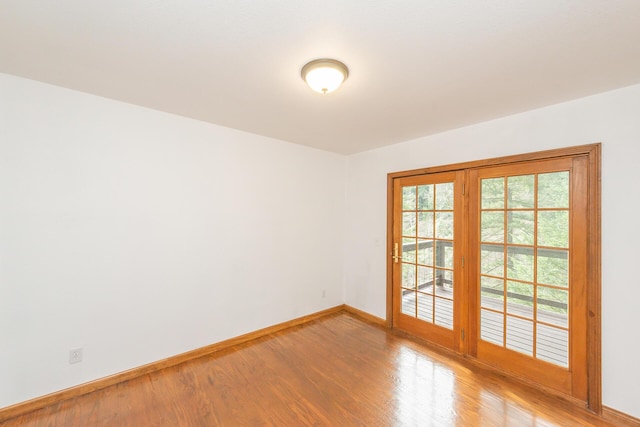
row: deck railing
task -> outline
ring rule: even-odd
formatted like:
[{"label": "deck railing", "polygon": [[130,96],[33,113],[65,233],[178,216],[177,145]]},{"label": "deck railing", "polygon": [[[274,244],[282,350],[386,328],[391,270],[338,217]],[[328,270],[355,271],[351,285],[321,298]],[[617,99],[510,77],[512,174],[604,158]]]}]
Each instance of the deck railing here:
[{"label": "deck railing", "polygon": [[[453,284],[451,280],[445,279],[442,273],[438,273],[437,269],[445,267],[445,252],[444,247],[453,247],[453,242],[445,240],[435,240],[435,263],[436,273],[433,280],[418,284],[418,290],[434,286],[442,287],[447,286],[451,288]],[[538,257],[544,257],[565,259],[569,256],[566,250],[558,250],[543,248],[538,248]],[[567,304],[562,302],[541,298],[537,298],[538,303],[546,306],[558,308],[563,310],[567,310]],[[507,291],[505,297],[533,304],[534,299],[532,296]],[[515,254],[521,254],[533,256],[534,248],[515,246],[509,246],[509,252]],[[498,252],[504,253],[504,245],[482,244],[482,250]],[[434,244],[434,240],[422,240],[417,243],[417,250],[433,248]],[[497,289],[486,287],[481,287],[482,292],[490,294],[504,296],[504,291]],[[403,253],[415,251],[416,243],[406,243],[402,245]],[[412,291],[410,290],[403,290],[402,295]]]}]

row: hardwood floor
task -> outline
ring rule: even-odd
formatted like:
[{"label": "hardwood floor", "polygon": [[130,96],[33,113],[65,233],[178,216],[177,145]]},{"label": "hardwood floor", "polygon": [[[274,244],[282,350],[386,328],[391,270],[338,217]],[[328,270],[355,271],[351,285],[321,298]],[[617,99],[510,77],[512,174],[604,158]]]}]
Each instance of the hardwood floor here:
[{"label": "hardwood floor", "polygon": [[587,411],[482,370],[462,361],[453,360],[417,342],[342,312],[138,378],[32,412],[5,422],[3,426],[292,426],[591,426],[611,425]]}]

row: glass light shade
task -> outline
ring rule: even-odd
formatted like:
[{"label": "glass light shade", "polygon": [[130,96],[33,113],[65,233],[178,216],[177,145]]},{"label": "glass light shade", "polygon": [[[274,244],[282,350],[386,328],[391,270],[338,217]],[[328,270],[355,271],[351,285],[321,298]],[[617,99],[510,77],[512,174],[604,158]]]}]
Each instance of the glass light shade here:
[{"label": "glass light shade", "polygon": [[332,92],[339,88],[342,83],[348,76],[348,69],[344,64],[338,61],[330,59],[319,59],[310,62],[302,68],[302,77],[312,90],[324,94]]}]

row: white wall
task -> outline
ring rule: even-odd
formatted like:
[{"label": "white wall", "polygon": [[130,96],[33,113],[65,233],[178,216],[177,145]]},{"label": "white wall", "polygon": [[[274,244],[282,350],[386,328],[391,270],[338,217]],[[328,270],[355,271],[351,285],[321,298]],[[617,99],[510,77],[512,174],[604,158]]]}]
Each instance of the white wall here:
[{"label": "white wall", "polygon": [[[0,407],[82,383],[343,303],[342,253],[345,199],[345,157],[6,75],[0,76]],[[68,350],[77,347],[84,348],[84,362],[73,365],[68,364]]]},{"label": "white wall", "polygon": [[640,418],[640,332],[638,328],[640,299],[640,273],[637,268],[640,257],[640,199],[637,194],[640,176],[640,85],[627,88],[545,108],[350,156],[348,168],[346,259],[346,303],[380,317],[385,317],[385,290],[386,174],[399,171],[598,142],[603,142],[602,188],[603,198],[602,218],[603,302],[603,404]]}]

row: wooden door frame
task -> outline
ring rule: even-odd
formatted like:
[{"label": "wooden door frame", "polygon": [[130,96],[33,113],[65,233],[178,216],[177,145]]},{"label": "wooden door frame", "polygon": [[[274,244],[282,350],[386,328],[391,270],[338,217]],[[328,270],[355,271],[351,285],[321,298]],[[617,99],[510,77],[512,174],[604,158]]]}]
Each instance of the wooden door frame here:
[{"label": "wooden door frame", "polygon": [[[387,177],[387,267],[386,323],[389,328],[393,328],[393,265],[392,261],[393,249],[393,216],[394,180],[398,178],[420,175],[471,169],[563,157],[583,155],[588,157],[588,218],[587,231],[588,235],[587,300],[587,387],[587,404],[590,410],[598,414],[602,413],[601,325],[601,149],[602,143],[591,144],[495,158],[389,173]],[[464,205],[468,207],[468,191],[464,196]],[[466,336],[461,347],[466,350]],[[463,257],[469,249],[465,247]]]}]

